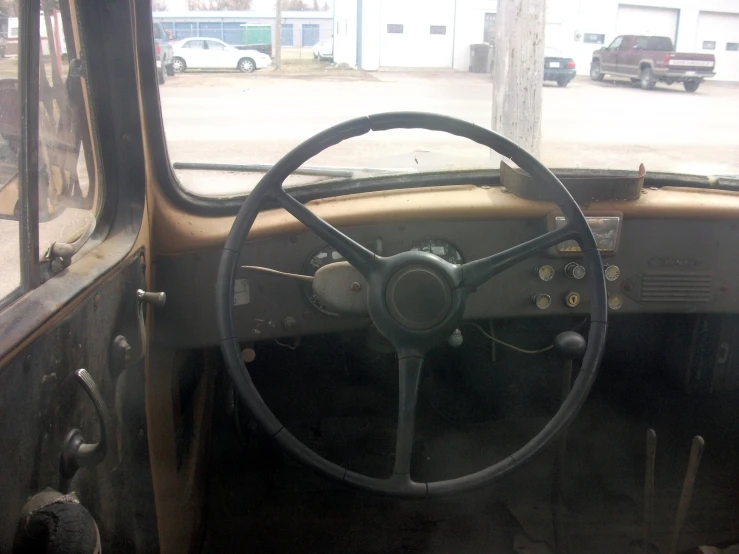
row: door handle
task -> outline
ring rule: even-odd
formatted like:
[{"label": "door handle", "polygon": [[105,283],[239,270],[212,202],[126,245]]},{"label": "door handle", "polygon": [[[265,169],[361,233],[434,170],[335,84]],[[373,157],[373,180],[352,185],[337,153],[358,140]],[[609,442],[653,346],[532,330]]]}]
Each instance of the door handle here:
[{"label": "door handle", "polygon": [[107,454],[108,442],[108,410],[97,386],[88,371],[84,369],[79,369],[73,373],[73,379],[80,385],[92,402],[98,419],[98,432],[99,438],[97,443],[87,443],[80,429],[72,429],[67,435],[63,443],[60,455],[60,472],[63,480],[70,480],[80,468],[92,468],[101,463]]}]

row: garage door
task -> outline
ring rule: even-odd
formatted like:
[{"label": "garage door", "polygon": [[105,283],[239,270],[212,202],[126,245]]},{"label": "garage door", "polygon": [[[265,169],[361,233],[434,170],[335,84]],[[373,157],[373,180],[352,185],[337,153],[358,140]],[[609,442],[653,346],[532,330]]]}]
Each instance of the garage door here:
[{"label": "garage door", "polygon": [[451,68],[453,59],[453,44],[454,0],[436,0],[432,2],[425,0],[382,0],[381,10],[380,65],[386,67],[406,67]]},{"label": "garage door", "polygon": [[660,36],[668,36],[675,44],[679,14],[679,10],[673,9],[625,5],[618,6],[616,35],[630,34]]},{"label": "garage door", "polygon": [[712,12],[699,12],[695,52],[713,53],[716,59],[716,80],[739,81],[739,14],[732,14]]},{"label": "garage door", "polygon": [[315,45],[319,40],[319,24],[302,24],[302,42],[301,44],[303,47]]}]

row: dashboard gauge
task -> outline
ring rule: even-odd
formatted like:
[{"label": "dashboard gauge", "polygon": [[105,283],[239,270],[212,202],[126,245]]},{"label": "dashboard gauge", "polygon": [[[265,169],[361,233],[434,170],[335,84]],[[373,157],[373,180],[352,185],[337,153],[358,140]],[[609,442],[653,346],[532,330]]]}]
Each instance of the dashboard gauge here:
[{"label": "dashboard gauge", "polygon": [[464,263],[463,257],[457,248],[447,241],[442,239],[427,239],[414,246],[411,250],[414,251],[420,251],[433,254],[451,264],[460,265]]},{"label": "dashboard gauge", "polygon": [[619,310],[623,305],[623,299],[619,294],[608,295],[608,305],[610,309],[615,310]]},{"label": "dashboard gauge", "polygon": [[[616,215],[607,215],[602,216],[586,216],[586,220],[594,236],[596,242],[597,248],[601,254],[610,255],[615,254],[617,250],[619,242],[621,226],[621,217]],[[554,249],[554,254],[576,254],[581,252],[579,244],[574,240],[568,240],[557,245]],[[555,229],[560,229],[566,225],[566,219],[561,216],[554,217],[554,225]]]},{"label": "dashboard gauge", "polygon": [[[320,268],[333,263],[344,261],[344,257],[331,246],[324,246],[312,254],[304,266],[302,274],[313,276]],[[339,316],[339,314],[332,312],[322,304],[320,300],[314,291],[310,282],[304,285],[308,301],[317,309],[323,313],[332,316]]]}]

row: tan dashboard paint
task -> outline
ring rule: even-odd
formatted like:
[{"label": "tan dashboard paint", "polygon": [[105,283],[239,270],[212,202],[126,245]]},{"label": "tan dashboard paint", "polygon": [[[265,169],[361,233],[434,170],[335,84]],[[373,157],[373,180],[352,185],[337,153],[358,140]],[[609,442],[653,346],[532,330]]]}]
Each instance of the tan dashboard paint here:
[{"label": "tan dashboard paint", "polygon": [[[542,218],[557,208],[555,204],[518,198],[499,187],[485,189],[472,185],[410,189],[365,193],[312,201],[307,204],[315,213],[337,227],[347,227],[399,221],[501,219]],[[667,187],[660,189],[645,189],[637,201],[594,202],[582,208],[586,210],[616,210],[623,213],[625,219],[636,218],[711,220],[739,219],[739,193],[723,191],[676,187]],[[168,202],[161,193],[157,191],[155,235],[158,253],[167,255],[193,252],[223,245],[232,224],[234,217],[213,218],[191,215],[178,210]],[[304,232],[306,228],[283,210],[270,210],[259,215],[249,235],[253,239]]]}]

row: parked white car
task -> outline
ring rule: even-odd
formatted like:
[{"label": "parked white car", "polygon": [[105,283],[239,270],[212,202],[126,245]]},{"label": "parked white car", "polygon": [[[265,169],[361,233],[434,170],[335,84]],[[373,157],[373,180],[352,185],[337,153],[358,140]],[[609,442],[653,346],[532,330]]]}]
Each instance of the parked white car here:
[{"label": "parked white car", "polygon": [[235,69],[247,73],[268,67],[272,62],[270,56],[261,52],[249,49],[245,50],[240,50],[217,39],[200,37],[194,37],[181,40],[173,43],[174,52],[173,65],[175,72],[182,72],[188,69]]},{"label": "parked white car", "polygon": [[318,41],[313,47],[313,55],[314,59],[322,61],[325,60],[333,60],[333,39]]}]

